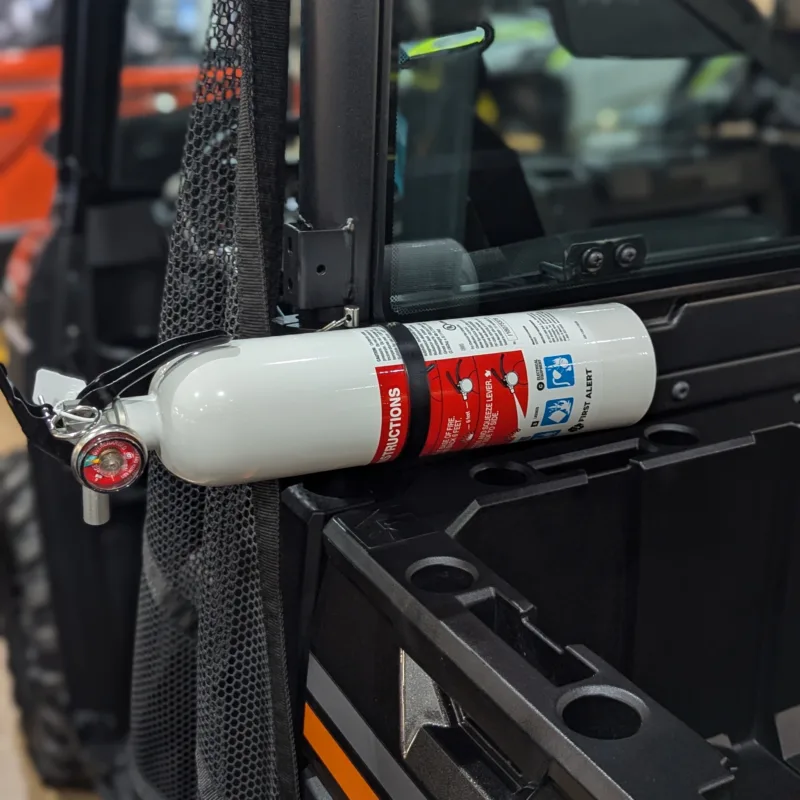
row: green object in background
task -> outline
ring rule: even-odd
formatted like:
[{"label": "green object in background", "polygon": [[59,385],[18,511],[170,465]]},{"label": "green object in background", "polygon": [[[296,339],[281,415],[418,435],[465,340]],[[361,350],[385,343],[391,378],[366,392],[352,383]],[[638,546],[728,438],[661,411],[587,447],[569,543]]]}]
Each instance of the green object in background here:
[{"label": "green object in background", "polygon": [[[548,54],[545,63],[546,70],[552,73],[560,72],[572,62],[573,57],[566,48],[558,44],[551,25],[544,20],[516,19],[505,18],[492,21],[494,37],[494,42],[500,44],[524,44],[525,40],[539,43],[552,43],[552,48]],[[399,64],[402,69],[411,66],[409,62],[428,57],[479,47],[486,43],[486,32],[482,27],[477,29],[450,35],[405,43],[400,48]]]},{"label": "green object in background", "polygon": [[546,60],[545,65],[546,70],[552,73],[557,73],[569,66],[573,59],[571,53],[562,46],[558,46],[551,51]]},{"label": "green object in background", "polygon": [[736,65],[742,62],[742,57],[737,55],[723,55],[708,60],[690,81],[688,92],[691,97],[698,98],[726,77]]},{"label": "green object in background", "polygon": [[407,66],[409,61],[435,55],[464,50],[482,45],[486,40],[486,31],[482,28],[475,29],[465,32],[413,42],[409,42],[401,45],[399,61],[401,67]]},{"label": "green object in background", "polygon": [[500,42],[516,41],[522,39],[531,39],[535,41],[540,41],[553,38],[553,31],[551,26],[543,20],[508,19],[497,21],[491,20],[494,24],[495,41]]}]

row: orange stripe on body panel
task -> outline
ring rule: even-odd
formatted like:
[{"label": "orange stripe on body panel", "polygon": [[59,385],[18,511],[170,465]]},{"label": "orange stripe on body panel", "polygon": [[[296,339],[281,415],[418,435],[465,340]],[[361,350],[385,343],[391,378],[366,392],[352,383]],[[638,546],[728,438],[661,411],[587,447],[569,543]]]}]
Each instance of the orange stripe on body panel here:
[{"label": "orange stripe on body panel", "polygon": [[330,774],[347,796],[349,800],[380,800],[312,709],[306,704],[304,720],[304,732],[305,738]]}]

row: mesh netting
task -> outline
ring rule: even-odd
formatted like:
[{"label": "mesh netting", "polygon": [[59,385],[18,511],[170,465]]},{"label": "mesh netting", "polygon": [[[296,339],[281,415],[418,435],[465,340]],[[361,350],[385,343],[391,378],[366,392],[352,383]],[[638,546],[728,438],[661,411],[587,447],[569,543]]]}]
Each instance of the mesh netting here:
[{"label": "mesh netting", "polygon": [[[152,463],[149,480],[143,578],[141,587],[132,701],[132,742],[135,779],[141,796],[178,800],[258,800],[289,796],[280,790],[275,760],[274,701],[270,672],[275,672],[261,590],[259,535],[256,522],[254,492],[250,487],[204,489],[178,481],[158,463]],[[237,217],[237,181],[241,182],[242,131],[252,113],[247,81],[252,59],[248,44],[249,0],[215,0],[199,90],[185,146],[181,186],[167,272],[161,326],[161,338],[215,328],[239,335],[243,326],[238,253],[252,233],[242,234],[241,216]]]}]

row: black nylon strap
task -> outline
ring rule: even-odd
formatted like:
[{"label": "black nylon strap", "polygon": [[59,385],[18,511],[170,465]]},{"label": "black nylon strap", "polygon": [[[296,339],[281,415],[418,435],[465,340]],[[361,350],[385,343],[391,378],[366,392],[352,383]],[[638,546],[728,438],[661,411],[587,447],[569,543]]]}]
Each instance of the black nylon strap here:
[{"label": "black nylon strap", "polygon": [[[285,160],[290,0],[242,0],[243,70],[238,133],[236,230],[240,332],[244,338],[270,336],[270,323],[275,311],[282,259],[282,239],[285,181]],[[296,748],[299,708],[294,709],[286,649],[296,647],[295,633],[288,642],[284,613],[284,596],[291,602],[300,593],[301,577],[284,566],[295,561],[287,556],[287,548],[298,547],[297,541],[285,541],[281,534],[279,484],[273,481],[253,485],[252,490],[268,656],[271,703],[272,752],[266,754],[279,784],[269,794],[265,786],[263,796],[272,800],[299,800],[299,787]]]},{"label": "black nylon strap", "polygon": [[409,386],[409,398],[410,410],[408,435],[401,454],[396,461],[417,458],[421,453],[426,442],[430,424],[430,391],[425,360],[418,343],[407,327],[399,323],[388,323],[385,327],[397,344],[406,369]]},{"label": "black nylon strap", "polygon": [[133,358],[99,375],[82,390],[76,399],[101,410],[115,400],[128,388],[139,381],[151,375],[163,364],[183,354],[191,353],[201,347],[206,348],[230,342],[232,337],[224,332],[212,330],[186,334],[168,339],[138,354]]},{"label": "black nylon strap", "polygon": [[13,383],[10,378],[4,364],[0,363],[0,392],[6,400],[28,442],[39,450],[66,465],[70,464],[73,447],[70,443],[53,437],[48,426],[48,420],[52,419],[55,413],[52,407],[48,404],[41,405],[29,402]]}]

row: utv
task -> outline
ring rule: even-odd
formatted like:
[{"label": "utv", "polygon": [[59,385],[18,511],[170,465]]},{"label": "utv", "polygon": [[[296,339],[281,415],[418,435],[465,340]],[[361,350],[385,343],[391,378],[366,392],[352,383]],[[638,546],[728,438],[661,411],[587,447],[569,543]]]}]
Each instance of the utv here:
[{"label": "utv", "polygon": [[[250,446],[267,423],[297,437],[296,449],[313,462],[316,442],[288,426],[294,395],[226,419],[207,435],[228,463],[239,446],[241,481],[181,481],[157,435],[144,442],[131,419],[118,420],[112,435],[150,455],[131,697],[130,758],[124,773],[140,798],[535,798],[539,800],[791,800],[798,795],[798,659],[794,474],[800,398],[796,76],[800,68],[793,2],[767,12],[746,0],[653,2],[548,0],[302,0],[300,181],[295,214],[287,221],[285,162],[290,10],[287,0],[216,0],[186,141],[156,348],[66,395],[27,400],[6,381],[2,388],[54,476],[118,475],[78,439],[137,394],[157,402],[171,370],[237,357],[236,352],[301,347],[293,337],[346,336],[339,329],[395,339],[410,383],[414,327],[475,326],[467,318],[616,302],[629,307],[647,327],[658,367],[649,411],[635,426],[421,459],[250,483],[274,454]],[[292,362],[313,396],[314,358]],[[71,514],[78,514],[81,489],[63,483]],[[581,407],[568,403],[568,425],[579,433]],[[124,518],[124,492],[111,510],[112,527]],[[103,721],[78,728],[87,744]],[[72,371],[89,378],[104,368],[96,363]],[[210,403],[218,411],[228,398],[223,385]],[[157,371],[150,388],[128,384]],[[430,400],[425,374],[413,390]],[[452,390],[470,394],[457,373]],[[82,401],[86,419],[68,418]],[[366,390],[355,380],[340,392]]]}]

